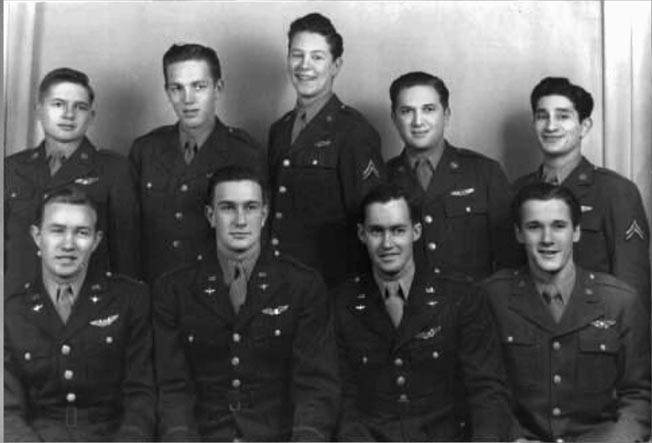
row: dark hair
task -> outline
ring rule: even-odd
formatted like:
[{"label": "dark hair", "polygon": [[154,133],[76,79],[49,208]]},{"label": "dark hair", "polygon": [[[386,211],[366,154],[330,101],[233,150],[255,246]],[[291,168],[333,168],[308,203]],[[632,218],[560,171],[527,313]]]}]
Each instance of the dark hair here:
[{"label": "dark hair", "polygon": [[439,77],[420,71],[415,71],[404,74],[393,81],[389,90],[392,111],[395,109],[397,98],[399,94],[402,90],[415,86],[430,86],[434,88],[438,94],[442,105],[444,109],[448,109],[449,105],[449,91],[444,82]]},{"label": "dark hair", "polygon": [[329,46],[332,57],[335,60],[341,57],[343,53],[343,41],[342,37],[337,31],[330,20],[326,17],[318,13],[311,13],[292,21],[288,34],[288,51],[290,47],[293,37],[300,32],[308,32],[320,34],[325,38]]},{"label": "dark hair", "polygon": [[548,201],[556,199],[565,202],[570,212],[572,225],[575,227],[580,223],[581,215],[581,206],[571,190],[563,186],[559,186],[543,182],[538,182],[526,185],[519,190],[512,201],[511,207],[512,219],[517,228],[521,229],[522,217],[522,207],[527,201],[536,200]]},{"label": "dark hair", "polygon": [[268,201],[268,188],[264,177],[254,169],[248,167],[236,165],[231,165],[216,170],[212,175],[209,181],[207,192],[207,197],[206,204],[212,206],[214,198],[215,190],[218,184],[225,182],[238,181],[244,181],[246,180],[255,182],[261,187],[263,202],[265,205]]},{"label": "dark hair", "polygon": [[221,79],[221,68],[219,59],[215,51],[211,48],[197,44],[173,44],[166,52],[163,57],[163,70],[166,86],[168,81],[167,74],[167,70],[168,66],[174,63],[193,60],[205,61],[208,64],[213,81],[216,82]]},{"label": "dark hair", "polygon": [[414,224],[421,222],[421,208],[414,200],[410,193],[406,189],[399,185],[392,183],[381,183],[370,190],[364,197],[359,205],[358,222],[364,224],[366,217],[366,211],[369,206],[375,203],[386,203],[392,200],[404,200],[408,205],[411,222]]},{"label": "dark hair", "polygon": [[45,209],[47,205],[55,203],[62,203],[90,207],[95,215],[95,223],[94,228],[97,227],[99,208],[94,199],[78,187],[74,185],[68,185],[56,189],[50,193],[45,195],[39,206],[35,215],[34,225],[40,227],[43,221]]},{"label": "dark hair", "polygon": [[546,77],[537,84],[532,91],[530,101],[533,114],[536,109],[539,100],[545,96],[556,95],[560,95],[569,99],[573,104],[578,113],[580,122],[591,116],[593,110],[594,102],[590,93],[581,87],[570,82],[567,78],[561,77]]},{"label": "dark hair", "polygon": [[39,86],[38,97],[39,102],[42,102],[49,89],[54,86],[61,83],[71,83],[79,85],[85,88],[89,96],[90,104],[94,103],[95,94],[93,89],[90,84],[88,76],[84,73],[80,71],[66,67],[62,67],[53,70],[47,73],[42,80]]}]

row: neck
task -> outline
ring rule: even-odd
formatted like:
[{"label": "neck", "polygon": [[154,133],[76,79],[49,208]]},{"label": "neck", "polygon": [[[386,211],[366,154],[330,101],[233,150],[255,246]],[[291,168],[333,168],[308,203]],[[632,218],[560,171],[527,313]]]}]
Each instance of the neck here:
[{"label": "neck", "polygon": [[387,273],[383,271],[377,267],[373,267],[373,273],[377,280],[387,283],[392,282],[398,281],[409,274],[413,270],[415,266],[413,258],[411,258],[402,269],[395,273]]},{"label": "neck", "polygon": [[72,153],[81,145],[82,139],[77,140],[69,142],[62,142],[46,137],[45,142],[46,152],[59,152]]},{"label": "neck", "polygon": [[87,264],[82,267],[78,273],[68,276],[60,276],[53,273],[42,264],[42,274],[44,282],[51,281],[58,285],[76,284],[85,280],[87,273]]},{"label": "neck", "polygon": [[530,262],[529,267],[531,276],[536,284],[545,285],[553,285],[558,286],[560,283],[565,281],[575,273],[575,266],[574,261],[571,256],[564,266],[559,270],[555,272],[547,272],[535,267]]},{"label": "neck", "polygon": [[580,149],[574,149],[569,152],[563,155],[559,156],[544,156],[543,163],[548,167],[554,170],[563,168],[568,165],[573,164],[578,164],[581,160],[582,154]]},{"label": "neck", "polygon": [[298,106],[302,108],[306,108],[323,99],[332,95],[332,89],[329,89],[315,96],[307,97],[302,96],[298,96],[297,99]]},{"label": "neck", "polygon": [[218,259],[223,259],[233,261],[243,261],[253,257],[260,252],[261,246],[260,242],[257,242],[248,249],[244,250],[231,250],[220,244],[217,244],[217,249]]},{"label": "neck", "polygon": [[181,130],[195,139],[199,138],[204,134],[210,133],[213,129],[215,125],[215,118],[211,118],[204,124],[200,126],[194,127],[193,128],[187,127],[180,123]]},{"label": "neck", "polygon": [[443,138],[435,144],[424,149],[415,148],[406,144],[406,151],[408,155],[412,158],[417,157],[423,157],[438,156],[442,153],[445,148],[445,141]]}]

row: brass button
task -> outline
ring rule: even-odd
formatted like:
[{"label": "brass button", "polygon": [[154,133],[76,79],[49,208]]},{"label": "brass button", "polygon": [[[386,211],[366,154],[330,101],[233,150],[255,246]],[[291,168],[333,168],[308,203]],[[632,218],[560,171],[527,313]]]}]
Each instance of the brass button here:
[{"label": "brass button", "polygon": [[278,238],[273,238],[271,239],[271,243],[273,246],[277,246],[279,243],[279,242]]},{"label": "brass button", "polygon": [[404,376],[398,376],[396,380],[396,384],[399,386],[401,386],[405,385],[406,380]]},{"label": "brass button", "polygon": [[239,388],[241,385],[241,381],[238,379],[233,379],[232,382],[232,386],[235,388]]},{"label": "brass button", "polygon": [[187,184],[186,185],[185,183],[181,185],[180,190],[183,192],[187,192],[189,188]]},{"label": "brass button", "polygon": [[554,342],[553,342],[552,346],[554,350],[559,350],[561,347],[560,343],[556,341]]},{"label": "brass button", "polygon": [[149,189],[151,189],[153,185],[152,184],[151,182],[147,182],[146,184],[146,188]]},{"label": "brass button", "polygon": [[276,212],[275,215],[276,219],[281,219],[283,218],[283,214],[280,212]]},{"label": "brass button", "polygon": [[607,349],[606,345],[604,344],[600,344],[599,348],[600,348],[601,351],[606,351]]},{"label": "brass button", "polygon": [[513,336],[508,336],[507,338],[507,342],[511,343],[511,342],[515,341],[514,340]]},{"label": "brass button", "polygon": [[441,270],[440,269],[436,267],[435,269],[434,267],[434,273],[436,274],[440,274],[441,272]]},{"label": "brass button", "polygon": [[64,344],[61,348],[61,353],[64,355],[68,355],[70,354],[71,350],[70,346]]},{"label": "brass button", "polygon": [[181,242],[179,240],[175,240],[172,242],[172,246],[175,248],[179,248],[181,246]]},{"label": "brass button", "polygon": [[275,250],[274,252],[274,256],[278,257],[280,254],[279,250]]},{"label": "brass button", "polygon": [[191,335],[188,335],[187,339],[189,343],[193,343],[194,341],[194,335],[190,334]]},{"label": "brass button", "polygon": [[27,351],[24,355],[24,359],[27,361],[31,360],[31,354],[28,352]]},{"label": "brass button", "polygon": [[430,224],[433,222],[433,217],[429,215],[426,215],[424,218],[425,223]]},{"label": "brass button", "polygon": [[399,397],[398,402],[403,403],[404,403],[408,402],[408,398],[406,394],[401,394]]},{"label": "brass button", "polygon": [[274,329],[274,336],[278,337],[279,336],[280,336],[282,332],[281,331],[280,329],[276,329],[275,331]]},{"label": "brass button", "polygon": [[471,212],[471,207],[467,206],[465,209],[466,212],[469,213]]},{"label": "brass button", "polygon": [[365,364],[369,361],[368,360],[367,356],[363,356],[362,359],[362,363]]},{"label": "brass button", "polygon": [[560,384],[562,379],[561,380],[561,376],[557,374],[556,373],[553,377],[553,380],[554,384]]},{"label": "brass button", "polygon": [[76,396],[75,393],[68,393],[66,396],[66,400],[70,403],[74,402],[76,400]]},{"label": "brass button", "polygon": [[436,243],[432,242],[430,243],[428,243],[428,249],[432,251],[436,250],[437,246]]},{"label": "brass button", "polygon": [[561,410],[558,408],[556,407],[552,409],[552,415],[556,417],[560,415],[561,414]]},{"label": "brass button", "polygon": [[176,212],[175,215],[174,215],[177,220],[181,220],[183,219],[183,215],[182,212]]},{"label": "brass button", "polygon": [[231,360],[231,364],[234,366],[238,366],[240,361],[239,362],[239,358],[236,356],[234,356]]},{"label": "brass button", "polygon": [[285,186],[281,185],[280,187],[279,185],[279,191],[282,195],[283,194],[287,192],[287,188]]},{"label": "brass button", "polygon": [[234,333],[232,337],[233,341],[233,342],[238,343],[241,341],[241,338],[240,334],[236,333]]},{"label": "brass button", "polygon": [[434,351],[432,355],[434,359],[438,359],[439,357],[439,353],[436,351]]},{"label": "brass button", "polygon": [[107,344],[112,344],[113,342],[113,337],[111,336],[107,336],[105,340]]},{"label": "brass button", "polygon": [[291,164],[289,159],[284,159],[282,163],[284,167],[289,167],[290,165]]},{"label": "brass button", "polygon": [[396,358],[394,361],[395,366],[399,367],[403,366],[403,360],[400,358]]},{"label": "brass button", "polygon": [[74,374],[72,370],[68,370],[64,371],[64,377],[66,380],[70,380],[72,379]]}]

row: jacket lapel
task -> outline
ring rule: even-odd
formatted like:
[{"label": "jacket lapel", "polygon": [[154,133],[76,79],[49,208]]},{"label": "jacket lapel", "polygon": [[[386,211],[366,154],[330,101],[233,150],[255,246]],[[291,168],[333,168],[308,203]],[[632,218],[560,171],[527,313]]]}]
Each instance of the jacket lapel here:
[{"label": "jacket lapel", "polygon": [[575,168],[563,183],[563,185],[571,189],[578,200],[583,203],[586,199],[587,195],[591,193],[594,180],[595,168],[586,158],[582,157],[580,164]]},{"label": "jacket lapel", "polygon": [[26,314],[25,315],[26,320],[33,324],[38,328],[43,331],[46,336],[58,337],[63,329],[64,325],[59,316],[49,295],[43,285],[41,274],[39,271],[37,276],[26,292],[24,300]]},{"label": "jacket lapel", "polygon": [[[336,111],[343,105],[334,93],[329,100],[307,125],[290,146],[289,152],[293,152],[311,144],[318,140],[327,139],[330,135],[335,119]],[[290,125],[290,138],[291,136],[291,129],[295,120],[292,117]]]},{"label": "jacket lapel", "polygon": [[263,308],[264,310],[276,296],[287,292],[283,278],[270,278],[275,275],[278,275],[273,268],[274,260],[271,254],[271,250],[263,249],[248,281],[246,300],[236,318],[236,323],[239,327],[243,327],[252,320],[255,316],[260,314]]},{"label": "jacket lapel", "polygon": [[78,331],[88,325],[90,321],[96,320],[105,307],[111,303],[111,297],[108,291],[109,287],[109,283],[103,274],[98,272],[91,276],[88,274],[72,308],[70,316],[63,330],[63,337],[66,339],[73,335]]},{"label": "jacket lapel", "polygon": [[518,272],[512,282],[512,288],[511,295],[509,299],[509,308],[531,322],[550,332],[553,332],[558,328],[546,307],[539,298],[538,294],[533,281],[529,276],[528,270]]},{"label": "jacket lapel", "polygon": [[187,166],[186,175],[193,176],[205,174],[211,175],[217,166],[222,166],[227,164],[229,159],[229,153],[228,148],[229,144],[228,137],[228,129],[215,117],[215,127],[198,152],[195,159]]},{"label": "jacket lapel", "polygon": [[93,180],[97,181],[98,178],[94,172],[96,148],[90,142],[86,137],[82,142],[69,159],[64,162],[59,170],[51,178],[49,188],[56,188],[73,183],[83,186]]},{"label": "jacket lapel", "polygon": [[603,315],[604,311],[604,306],[601,298],[597,292],[590,274],[577,267],[577,271],[576,282],[571,297],[558,326],[558,331],[560,335],[568,333],[581,328]]},{"label": "jacket lapel", "polygon": [[427,196],[432,199],[436,199],[445,194],[452,188],[456,186],[458,180],[462,175],[464,164],[455,150],[446,141],[444,151],[431,180],[428,187]]},{"label": "jacket lapel", "polygon": [[396,334],[396,328],[394,327],[382,301],[382,297],[376,284],[371,275],[367,274],[359,278],[358,286],[359,290],[348,302],[346,306],[353,316],[359,320],[363,326],[382,337],[385,341],[392,342]]},{"label": "jacket lapel", "polygon": [[231,325],[234,322],[235,312],[231,303],[229,295],[229,289],[224,282],[224,277],[220,266],[213,254],[203,263],[198,272],[193,286],[195,290],[193,294],[197,301],[205,306],[224,322]]}]

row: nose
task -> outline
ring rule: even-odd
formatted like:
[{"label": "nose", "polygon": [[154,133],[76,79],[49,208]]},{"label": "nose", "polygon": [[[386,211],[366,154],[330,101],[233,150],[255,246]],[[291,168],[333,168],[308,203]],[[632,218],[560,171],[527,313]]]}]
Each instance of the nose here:
[{"label": "nose", "polygon": [[544,128],[548,131],[552,131],[556,129],[556,121],[554,118],[550,117],[546,119]]},{"label": "nose", "polygon": [[422,113],[418,110],[416,110],[413,115],[412,124],[412,125],[416,127],[421,126],[421,125],[423,122],[423,118]]},{"label": "nose", "polygon": [[65,250],[69,250],[73,249],[74,245],[74,237],[72,232],[66,232],[63,237],[62,240],[62,248]]},{"label": "nose", "polygon": [[185,104],[193,103],[195,100],[195,93],[193,89],[189,87],[188,88],[184,88],[183,95],[183,100]]},{"label": "nose", "polygon": [[242,226],[246,224],[246,218],[245,211],[243,208],[239,208],[236,213],[236,217],[235,221],[237,226]]},{"label": "nose", "polygon": [[305,69],[309,67],[309,57],[306,53],[306,55],[302,56],[300,60],[299,67],[303,69]]},{"label": "nose", "polygon": [[393,240],[392,236],[390,232],[385,232],[383,235],[382,242],[381,246],[385,249],[390,249],[393,245]]},{"label": "nose", "polygon": [[75,114],[75,109],[73,105],[66,105],[64,108],[64,112],[63,117],[70,120],[74,120]]},{"label": "nose", "polygon": [[547,228],[544,228],[542,232],[542,236],[541,240],[543,244],[549,245],[552,244],[552,233],[551,229]]}]

